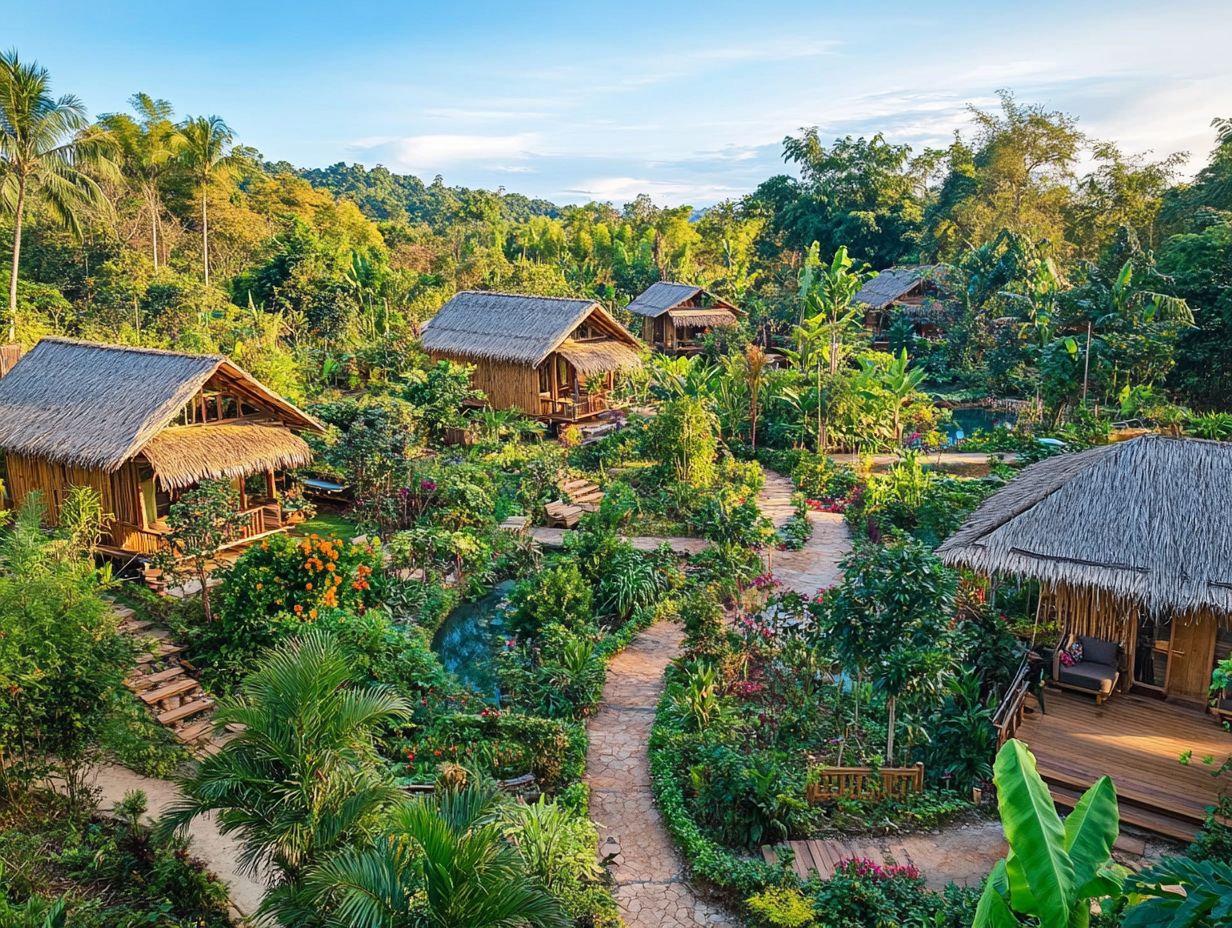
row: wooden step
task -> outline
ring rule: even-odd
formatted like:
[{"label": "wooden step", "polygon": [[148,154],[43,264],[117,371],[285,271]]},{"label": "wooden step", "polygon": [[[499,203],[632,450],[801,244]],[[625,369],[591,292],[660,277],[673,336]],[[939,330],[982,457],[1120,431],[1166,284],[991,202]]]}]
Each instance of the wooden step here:
[{"label": "wooden step", "polygon": [[190,677],[184,677],[165,686],[139,694],[142,700],[151,706],[171,697],[182,695],[200,687],[199,681]]},{"label": "wooden step", "polygon": [[[1205,822],[1206,808],[1201,801],[1178,793],[1170,789],[1168,784],[1162,784],[1159,791],[1145,791],[1131,784],[1117,782],[1116,786],[1118,801],[1123,810],[1128,804],[1152,812],[1160,812],[1196,825]],[[1046,783],[1054,784],[1079,795],[1093,784],[1075,772],[1067,770],[1054,763],[1039,764],[1038,771]]]},{"label": "wooden step", "polygon": [[213,707],[215,702],[210,698],[205,696],[192,702],[183,704],[177,708],[168,710],[159,714],[156,719],[162,724],[167,725],[196,715]]},{"label": "wooden step", "polygon": [[208,735],[213,731],[214,727],[212,720],[208,719],[204,719],[193,723],[175,731],[176,737],[182,742],[188,744],[192,743]]},{"label": "wooden step", "polygon": [[126,685],[134,691],[142,691],[184,675],[184,670],[180,665],[150,674],[139,674],[125,681]]},{"label": "wooden step", "polygon": [[[1164,813],[1128,804],[1121,804],[1119,808],[1121,823],[1182,843],[1187,844],[1193,840],[1198,830],[1197,826]],[[1059,809],[1073,809],[1082,795],[1081,791],[1049,783],[1050,793]]]},{"label": "wooden step", "polygon": [[153,662],[156,658],[160,659],[174,656],[183,652],[184,648],[180,646],[168,644],[164,644],[160,647],[157,655],[148,652],[140,654],[135,658],[135,662],[139,665],[144,665]]},{"label": "wooden step", "polygon": [[124,622],[119,625],[117,629],[121,633],[129,635],[135,635],[155,625],[152,621],[144,620],[137,620],[133,619]]}]

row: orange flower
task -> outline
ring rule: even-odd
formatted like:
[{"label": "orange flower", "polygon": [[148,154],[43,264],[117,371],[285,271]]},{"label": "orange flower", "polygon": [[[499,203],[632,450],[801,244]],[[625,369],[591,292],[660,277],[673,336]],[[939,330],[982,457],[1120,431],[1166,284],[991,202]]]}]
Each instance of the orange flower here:
[{"label": "orange flower", "polygon": [[318,610],[314,608],[309,610],[309,617],[312,619],[316,619],[318,614]]},{"label": "orange flower", "polygon": [[259,591],[263,589],[264,586],[263,583],[258,582],[255,586],[255,589]]},{"label": "orange flower", "polygon": [[334,572],[336,569],[336,565],[332,563],[326,564],[326,570],[329,572]]},{"label": "orange flower", "polygon": [[311,591],[313,588],[313,584],[310,582],[305,585],[306,590]]},{"label": "orange flower", "polygon": [[294,613],[298,615],[303,612],[303,606],[300,604],[296,604],[293,609]]}]

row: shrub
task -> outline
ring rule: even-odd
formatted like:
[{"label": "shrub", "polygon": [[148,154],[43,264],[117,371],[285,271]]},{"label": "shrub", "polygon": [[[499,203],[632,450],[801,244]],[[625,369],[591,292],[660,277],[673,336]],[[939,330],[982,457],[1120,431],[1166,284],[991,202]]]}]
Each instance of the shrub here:
[{"label": "shrub", "polygon": [[535,635],[548,624],[555,622],[575,631],[594,630],[594,612],[591,586],[585,581],[575,561],[566,560],[546,568],[516,584],[510,595],[510,605],[508,617],[510,631],[516,635]]},{"label": "shrub", "polygon": [[806,928],[814,924],[814,919],[817,914],[813,904],[799,888],[782,886],[769,888],[748,898],[746,902],[755,926],[759,928]]},{"label": "shrub", "polygon": [[714,484],[717,474],[715,466],[718,447],[718,421],[701,400],[685,396],[665,402],[649,426],[648,440],[651,456],[670,469],[676,481],[694,487],[708,487]]},{"label": "shrub", "polygon": [[344,614],[360,614],[379,602],[383,586],[380,550],[368,543],[353,543],[312,535],[303,539],[279,534],[249,548],[226,574],[219,595],[219,619],[192,631],[194,650],[223,681],[233,679],[248,668],[255,657],[288,634],[317,621],[325,612],[341,610]]}]

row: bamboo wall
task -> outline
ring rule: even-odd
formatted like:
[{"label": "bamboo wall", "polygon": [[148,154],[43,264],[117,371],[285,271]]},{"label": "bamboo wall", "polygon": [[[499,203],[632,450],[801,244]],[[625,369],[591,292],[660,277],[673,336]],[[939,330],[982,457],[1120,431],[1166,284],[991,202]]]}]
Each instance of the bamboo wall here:
[{"label": "bamboo wall", "polygon": [[[30,492],[41,492],[48,522],[58,521],[60,507],[69,489],[75,486],[88,486],[98,494],[103,512],[113,515],[116,523],[127,523],[134,528],[141,526],[140,491],[137,465],[130,461],[113,474],[53,462],[46,459],[10,454],[6,458],[8,474],[8,486],[15,506],[20,506]],[[118,547],[127,547],[119,537],[112,540]],[[122,536],[126,533],[121,530],[113,534]]]},{"label": "bamboo wall", "polygon": [[447,355],[437,355],[437,359],[449,359],[472,366],[471,383],[477,389],[482,390],[487,399],[487,404],[493,408],[519,410],[534,416],[539,415],[539,378],[537,369],[528,365],[451,357]]}]

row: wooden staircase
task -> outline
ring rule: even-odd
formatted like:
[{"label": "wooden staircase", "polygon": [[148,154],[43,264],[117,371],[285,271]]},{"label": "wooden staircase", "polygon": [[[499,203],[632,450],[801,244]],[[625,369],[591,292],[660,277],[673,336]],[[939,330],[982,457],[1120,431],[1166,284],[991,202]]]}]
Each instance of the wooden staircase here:
[{"label": "wooden staircase", "polygon": [[184,649],[172,639],[170,631],[152,622],[137,618],[132,609],[113,603],[112,610],[119,620],[118,631],[151,647],[137,656],[134,668],[124,683],[148,707],[159,723],[169,728],[180,742],[199,754],[214,754],[221,746],[222,740],[214,736],[214,727],[211,717],[215,702],[203,689],[189,664],[180,657]]},{"label": "wooden staircase", "polygon": [[562,498],[547,504],[545,509],[550,525],[571,529],[575,527],[584,513],[597,511],[604,495],[603,491],[597,484],[583,478],[569,478],[561,483]]},{"label": "wooden staircase", "polygon": [[[1193,840],[1205,819],[1205,808],[1198,800],[1165,789],[1150,794],[1136,789],[1131,785],[1117,782],[1117,795],[1121,824],[1186,844]],[[1083,793],[1091,784],[1075,773],[1056,767],[1040,764],[1038,770],[1059,810],[1064,813],[1073,809]]]}]

